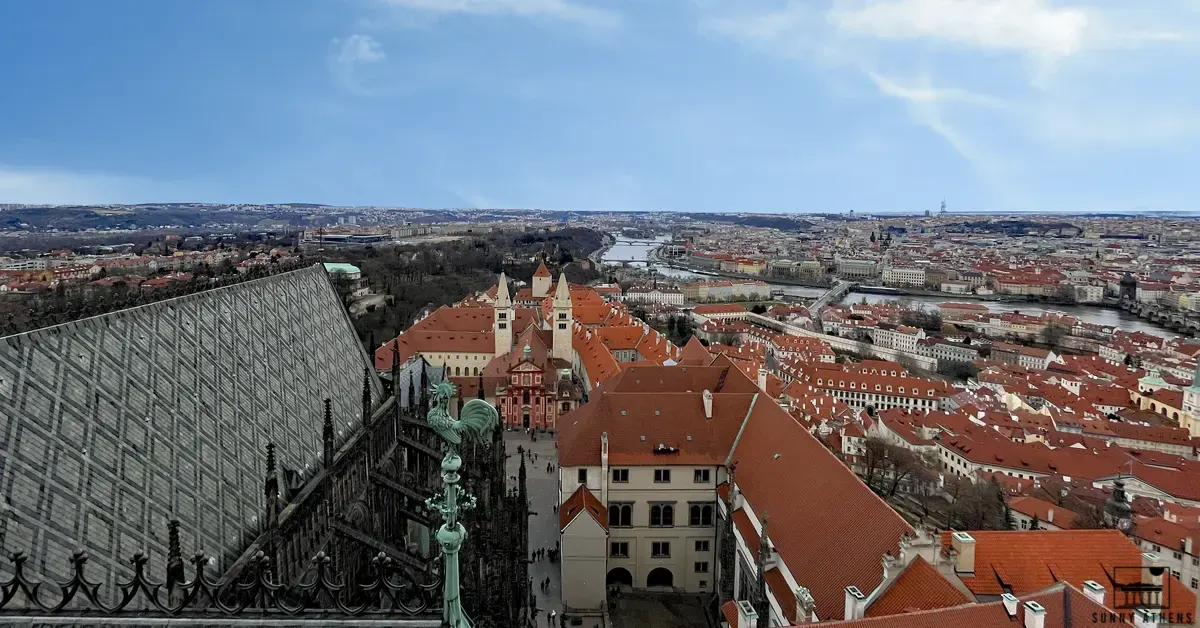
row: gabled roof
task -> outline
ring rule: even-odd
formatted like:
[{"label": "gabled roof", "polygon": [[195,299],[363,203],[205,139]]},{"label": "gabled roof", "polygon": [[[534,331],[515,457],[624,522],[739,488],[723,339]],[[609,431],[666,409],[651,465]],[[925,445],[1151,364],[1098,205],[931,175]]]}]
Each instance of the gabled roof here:
[{"label": "gabled roof", "polygon": [[1026,601],[1036,601],[1045,609],[1043,628],[1091,628],[1096,625],[1094,617],[1101,616],[1107,618],[1109,613],[1105,606],[1098,604],[1076,589],[1070,586],[1059,585],[1033,595],[1019,596],[1021,603],[1017,606],[1016,617],[1010,618],[1002,601],[979,604],[971,604],[878,617],[869,617],[837,624],[840,628],[1018,628],[1025,625]]},{"label": "gabled roof", "polygon": [[550,272],[544,262],[542,260],[533,275],[535,277],[542,277],[551,278],[552,276]]},{"label": "gabled roof", "polygon": [[877,617],[910,612],[917,610],[926,610],[950,607],[970,603],[970,599],[952,584],[922,557],[917,556],[883,594],[874,601],[865,613],[865,617]]},{"label": "gabled roof", "polygon": [[604,530],[608,530],[607,512],[603,504],[583,484],[559,507],[560,532],[564,531],[580,514],[586,513],[594,519]]},{"label": "gabled roof", "polygon": [[678,363],[690,365],[707,365],[711,362],[713,357],[696,336],[692,336],[682,349]]},{"label": "gabled roof", "polygon": [[[1139,566],[1143,564],[1141,550],[1119,530],[1059,530],[1017,531],[1004,530],[1000,531],[971,531],[970,535],[975,539],[974,574],[958,574],[959,579],[976,597],[1001,594],[1009,591],[1018,596],[1038,591],[1061,581],[1080,587],[1085,580],[1094,580],[1106,589],[1106,599],[1112,599],[1116,566]],[[1172,578],[1170,591],[1172,610],[1195,612],[1196,595]],[[942,532],[942,542],[945,549],[951,546],[951,532]]]}]

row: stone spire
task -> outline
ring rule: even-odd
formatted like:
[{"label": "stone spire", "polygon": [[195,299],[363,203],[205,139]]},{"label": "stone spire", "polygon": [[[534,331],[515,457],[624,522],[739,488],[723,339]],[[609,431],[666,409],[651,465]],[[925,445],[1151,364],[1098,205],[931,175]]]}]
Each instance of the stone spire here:
[{"label": "stone spire", "polygon": [[507,308],[512,307],[512,303],[509,291],[507,279],[504,273],[502,271],[499,278],[495,307],[498,309],[501,308]]},{"label": "stone spire", "polygon": [[496,302],[494,308],[493,330],[494,338],[494,356],[500,356],[508,353],[512,346],[513,341],[515,318],[515,310],[511,300],[505,275],[501,273],[498,286]]},{"label": "stone spire", "polygon": [[323,440],[323,464],[326,469],[330,468],[332,464],[334,455],[334,432],[332,420],[331,402],[331,398],[325,398],[324,403]]},{"label": "stone spire", "polygon": [[275,447],[273,443],[268,443],[266,447],[267,454],[265,488],[266,506],[266,518],[264,522],[265,528],[273,528],[277,525],[278,510],[279,486],[275,452]]},{"label": "stone spire", "polygon": [[736,542],[733,526],[733,492],[735,484],[735,464],[731,463],[726,465],[729,490],[723,500],[725,507],[725,516],[721,522],[721,533],[719,541],[719,574],[718,593],[722,604],[728,601],[735,600],[734,593],[736,550]]},{"label": "stone spire", "polygon": [[392,360],[391,369],[392,393],[395,398],[395,404],[398,411],[399,405],[401,395],[401,391],[399,383],[399,370],[400,372],[398,338],[392,342]]},{"label": "stone spire", "polygon": [[362,404],[362,421],[364,428],[369,426],[372,412],[371,368],[364,368],[363,377]]},{"label": "stone spire", "polygon": [[552,357],[569,363],[573,362],[572,333],[573,318],[572,305],[568,283],[564,272],[560,276],[553,301],[552,340]]},{"label": "stone spire", "polygon": [[186,581],[180,543],[179,530],[180,522],[176,519],[172,519],[168,525],[168,550],[166,586],[170,603],[179,604],[185,593],[180,586]]},{"label": "stone spire", "polygon": [[755,609],[758,615],[757,628],[768,628],[770,608],[767,593],[767,586],[765,575],[771,554],[768,530],[768,515],[765,510],[761,516],[761,531],[757,559],[757,581],[755,594],[753,598]]}]

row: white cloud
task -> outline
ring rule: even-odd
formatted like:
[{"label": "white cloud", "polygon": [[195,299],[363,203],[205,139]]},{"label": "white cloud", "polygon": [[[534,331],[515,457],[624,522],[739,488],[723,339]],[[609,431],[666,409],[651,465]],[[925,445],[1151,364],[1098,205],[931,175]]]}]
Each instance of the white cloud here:
[{"label": "white cloud", "polygon": [[0,203],[41,204],[84,204],[129,203],[182,200],[172,188],[146,179],[99,173],[84,173],[42,169],[26,169],[7,167],[0,163]]},{"label": "white cloud", "polygon": [[620,23],[620,17],[617,13],[564,0],[381,0],[386,4],[395,7],[444,14],[456,13],[461,14],[543,16],[565,21],[597,27],[614,27]]},{"label": "white cloud", "polygon": [[959,103],[990,107],[1003,107],[1003,102],[995,98],[955,88],[934,88],[928,75],[923,75],[916,85],[902,86],[874,72],[868,72],[868,76],[880,91],[887,95],[895,97],[915,105],[946,103]]},{"label": "white cloud", "polygon": [[849,33],[891,40],[930,39],[987,50],[1023,52],[1037,54],[1068,55],[1079,52],[1084,47],[1085,33],[1094,16],[1090,11],[1079,8],[1055,8],[1043,0],[890,0],[860,4],[854,9],[843,3],[829,12],[828,20],[838,28]]},{"label": "white cloud", "polygon": [[379,42],[369,35],[354,34],[344,38],[336,38],[331,41],[331,49],[329,61],[330,71],[334,79],[344,88],[355,93],[367,94],[371,91],[362,84],[361,67],[380,63],[388,57]]}]

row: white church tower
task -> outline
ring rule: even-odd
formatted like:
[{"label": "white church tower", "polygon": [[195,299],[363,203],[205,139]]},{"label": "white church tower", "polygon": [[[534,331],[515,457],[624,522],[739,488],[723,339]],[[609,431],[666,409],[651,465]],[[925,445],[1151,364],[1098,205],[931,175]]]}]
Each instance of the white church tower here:
[{"label": "white church tower", "polygon": [[502,271],[499,278],[496,302],[494,306],[494,315],[493,328],[495,345],[494,350],[494,356],[506,355],[511,349],[513,341],[513,328],[515,312],[509,293],[507,280]]},{"label": "white church tower", "polygon": [[553,301],[553,322],[552,357],[573,362],[572,333],[573,318],[572,313],[572,307],[568,283],[564,272],[559,278]]},{"label": "white church tower", "polygon": [[550,295],[552,283],[552,276],[550,272],[543,261],[541,261],[532,278],[531,292],[533,297],[538,298],[543,298]]}]

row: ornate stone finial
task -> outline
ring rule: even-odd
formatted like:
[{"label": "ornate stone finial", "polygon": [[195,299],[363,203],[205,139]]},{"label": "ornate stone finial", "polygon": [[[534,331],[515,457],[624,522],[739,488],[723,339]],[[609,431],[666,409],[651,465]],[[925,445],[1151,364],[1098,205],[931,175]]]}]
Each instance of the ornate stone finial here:
[{"label": "ornate stone finial", "polygon": [[371,416],[372,406],[371,373],[371,368],[364,368],[363,375],[362,406],[362,422],[365,427],[369,425]]},{"label": "ornate stone finial", "polygon": [[481,371],[478,377],[478,383],[477,399],[482,400],[486,399],[483,376]]},{"label": "ornate stone finial", "polygon": [[170,595],[174,596],[178,586],[185,582],[185,576],[179,536],[179,523],[178,519],[172,519],[168,524],[168,550],[166,586]]},{"label": "ornate stone finial", "polygon": [[332,420],[331,399],[327,397],[324,401],[323,443],[323,464],[327,469],[332,465],[334,454],[334,432]]}]

